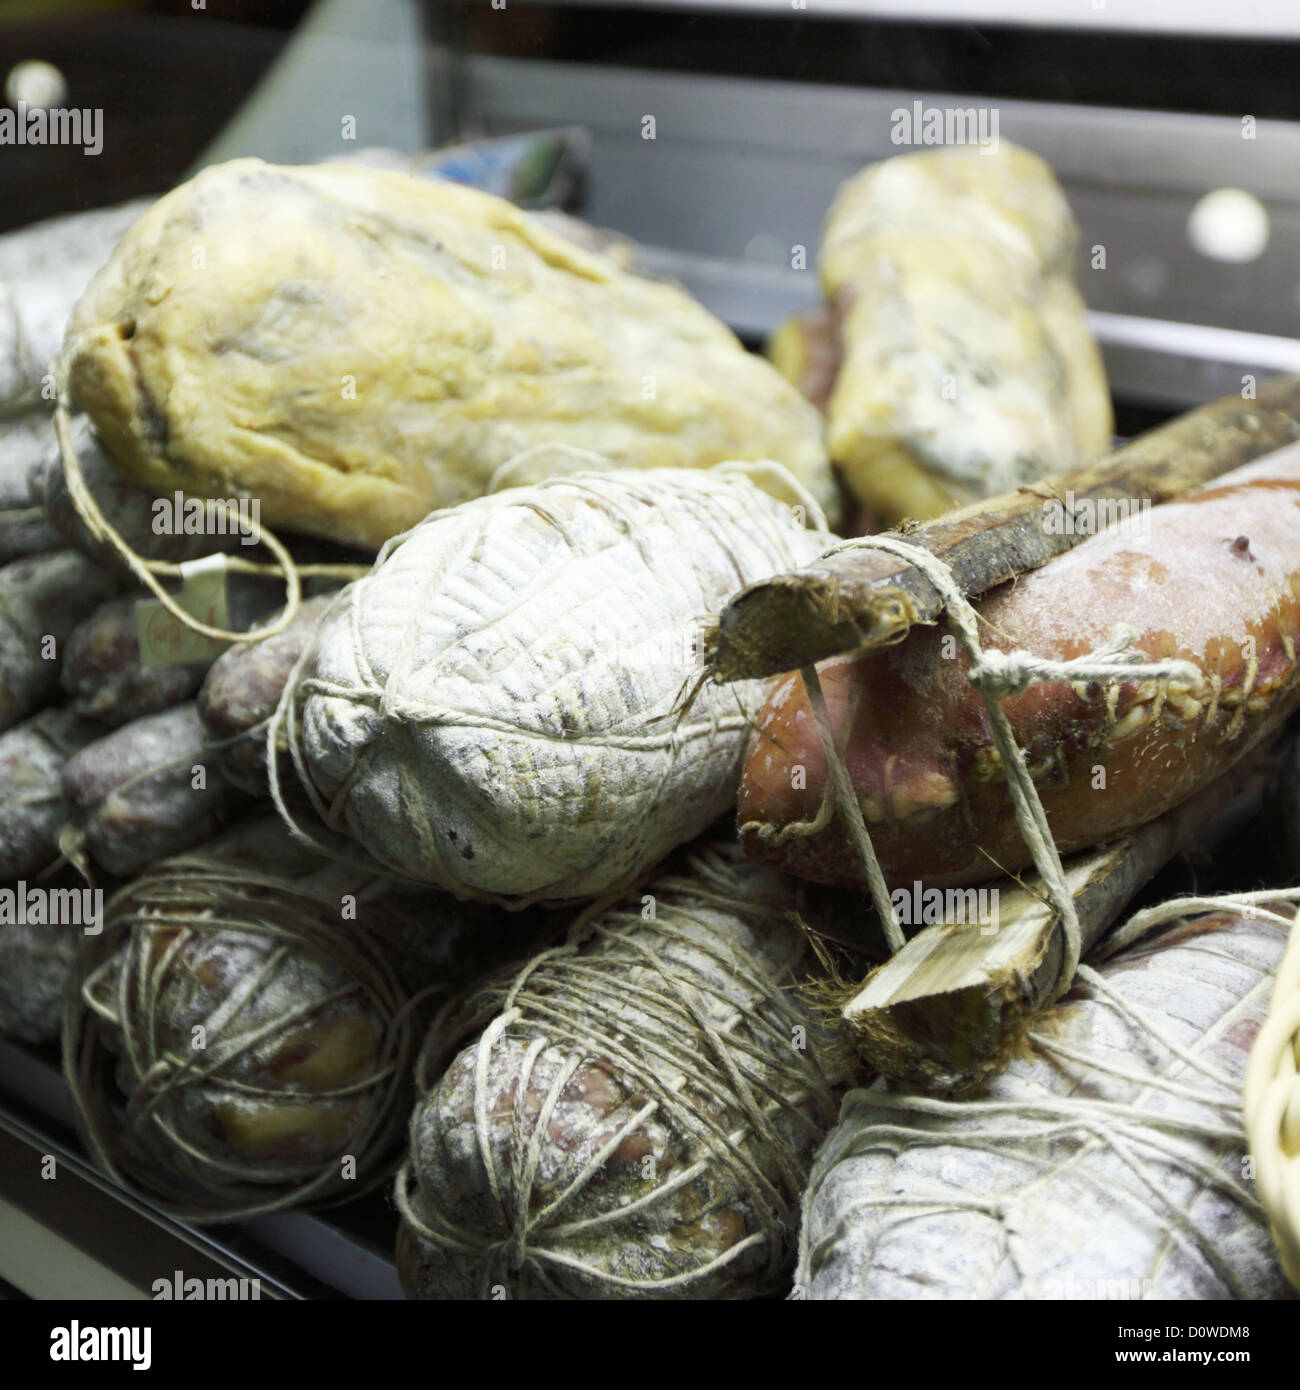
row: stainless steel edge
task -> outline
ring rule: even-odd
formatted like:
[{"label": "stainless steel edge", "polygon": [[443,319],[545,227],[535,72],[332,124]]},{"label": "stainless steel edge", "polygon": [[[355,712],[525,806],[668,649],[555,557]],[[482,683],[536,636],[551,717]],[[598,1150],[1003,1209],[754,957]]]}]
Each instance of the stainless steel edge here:
[{"label": "stainless steel edge", "polygon": [[[639,8],[737,13],[792,14],[813,19],[864,19],[1022,27],[1048,27],[1105,32],[1137,32],[1234,37],[1300,37],[1300,14],[1289,0],[1243,0],[1237,5],[1226,5],[1220,0],[798,0],[642,0],[619,0]],[[567,4],[608,6],[611,0],[564,0]]]}]

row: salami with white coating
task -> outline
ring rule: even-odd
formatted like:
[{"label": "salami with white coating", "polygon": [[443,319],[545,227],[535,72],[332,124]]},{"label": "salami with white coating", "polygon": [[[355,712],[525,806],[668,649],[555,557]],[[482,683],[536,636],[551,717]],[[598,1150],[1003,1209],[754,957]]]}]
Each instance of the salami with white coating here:
[{"label": "salami with white coating", "polygon": [[10,727],[51,701],[58,689],[64,643],[79,620],[92,608],[114,594],[119,586],[116,578],[73,550],[60,549],[18,559],[0,569],[0,731]]},{"label": "salami with white coating", "polygon": [[211,762],[204,747],[202,727],[192,701],[155,715],[141,718],[90,744],[68,762],[64,770],[64,787],[80,846],[100,869],[125,878],[163,858],[198,845],[222,829],[245,802]]},{"label": "salami with white coating", "polygon": [[47,709],[0,735],[0,882],[40,873],[58,857],[58,836],[67,816],[67,804],[62,785],[62,770],[71,756],[102,734],[102,729],[68,709]]}]

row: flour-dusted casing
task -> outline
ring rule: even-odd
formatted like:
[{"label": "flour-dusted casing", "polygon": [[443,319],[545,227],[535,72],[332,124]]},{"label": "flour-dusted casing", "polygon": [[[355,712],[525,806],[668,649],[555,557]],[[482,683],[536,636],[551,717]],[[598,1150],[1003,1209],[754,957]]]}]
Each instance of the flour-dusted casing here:
[{"label": "flour-dusted casing", "polygon": [[334,592],[305,600],[294,619],[283,630],[259,642],[236,644],[216,659],[205,678],[196,705],[218,766],[235,785],[259,795],[267,794],[266,729],[296,665],[309,644],[317,623],[334,601]]},{"label": "flour-dusted casing", "polygon": [[94,900],[74,870],[66,868],[38,882],[0,883],[0,890],[13,892],[25,905],[21,913],[15,912],[13,920],[0,920],[0,1037],[12,1037],[39,1044],[51,1042],[58,1036],[68,979],[86,926],[96,929]]},{"label": "flour-dusted casing", "polygon": [[126,877],[165,857],[199,844],[218,832],[246,800],[212,762],[194,702],[183,703],[163,712],[138,718],[84,747],[66,763],[62,777],[70,812],[70,825],[60,842],[71,853],[85,852],[104,871]]},{"label": "flour-dusted casing", "polygon": [[245,158],[206,169],[158,201],[131,231],[77,306],[64,340],[69,389],[124,472],[151,487],[259,498],[265,523],[374,549],[437,509],[485,494],[498,467],[533,444],[563,444],[598,452],[621,468],[702,467],[728,460],[776,458],[829,508],[838,501],[816,413],[776,372],[677,286],[646,280],[556,234],[503,199],[452,182],[357,166],[280,167]]},{"label": "flour-dusted casing", "polygon": [[57,690],[65,641],[84,613],[117,592],[117,579],[72,550],[54,550],[16,560],[0,569],[0,730],[6,729],[51,701]]},{"label": "flour-dusted casing", "polygon": [[67,320],[76,302],[122,236],[148,207],[148,200],[137,200],[111,208],[53,218],[0,237],[0,406],[11,406],[15,401],[37,399],[42,381],[59,349]]},{"label": "flour-dusted casing", "polygon": [[[732,803],[750,718],[763,693],[757,684],[704,685],[692,645],[705,619],[744,583],[818,551],[827,539],[749,481],[743,469],[582,473],[503,492],[434,515],[389,547],[370,576],[352,584],[317,630],[314,644],[276,716],[298,738],[297,761],[320,810],[390,869],[465,896],[557,901],[590,897],[621,884],[703,829]],[[695,690],[684,713],[675,707]]]},{"label": "flour-dusted casing", "polygon": [[10,418],[0,417],[0,496],[8,506],[17,498],[28,498],[32,491],[32,469],[46,458],[57,443],[53,415],[44,408],[33,408]]},{"label": "flour-dusted casing", "polygon": [[64,214],[42,220],[0,235],[0,279],[9,280],[30,276],[49,278],[63,268],[82,276],[83,286],[105,262],[121,238],[148,208],[152,200],[146,197],[91,211]]},{"label": "flour-dusted casing", "polygon": [[169,708],[197,694],[210,662],[145,667],[142,663],[138,635],[137,605],[139,597],[129,596],[105,602],[77,626],[67,640],[60,682],[77,713],[113,727]]},{"label": "flour-dusted casing", "polygon": [[853,1091],[814,1165],[804,1204],[797,1291],[821,1299],[1199,1299],[1280,1297],[1286,1287],[1249,1176],[1240,1092],[1250,1046],[1266,1014],[1272,979],[1285,947],[1286,933],[1274,924],[1215,915],[1179,927],[1142,949],[1120,955],[1034,1024],[1024,1055],[969,1102],[955,1103],[908,1094]]},{"label": "flour-dusted casing", "polygon": [[0,735],[0,882],[38,873],[58,859],[58,835],[66,820],[68,809],[61,776],[68,759],[84,746],[102,735],[102,728],[67,709],[47,709]]},{"label": "flour-dusted casing", "polygon": [[43,413],[33,412],[13,420],[0,421],[0,563],[32,554],[58,548],[64,544],[57,529],[52,525],[32,487],[31,472],[33,462],[43,454],[53,436],[52,420]]},{"label": "flour-dusted casing", "polygon": [[[707,845],[615,903],[593,908],[573,925],[567,942],[494,979],[434,1023],[421,1058],[421,1087],[440,1077],[411,1117],[411,1159],[397,1186],[403,1225],[397,1259],[407,1293],[418,1298],[491,1298],[497,1286],[511,1298],[739,1298],[772,1291],[787,1275],[797,1199],[814,1149],[833,1119],[843,1060],[818,1027],[816,1012],[790,985],[811,962],[810,942],[791,915],[801,906],[799,884],[743,862],[732,843]],[[465,1037],[475,1039],[449,1062]]]}]

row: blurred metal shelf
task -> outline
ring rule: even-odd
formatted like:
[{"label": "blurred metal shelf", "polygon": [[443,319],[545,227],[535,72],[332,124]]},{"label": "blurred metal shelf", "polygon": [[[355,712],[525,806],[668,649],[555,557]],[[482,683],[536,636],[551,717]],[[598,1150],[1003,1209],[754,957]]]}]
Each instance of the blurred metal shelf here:
[{"label": "blurred metal shelf", "polygon": [[[891,141],[892,113],[912,105],[962,106],[961,97],[469,55],[461,63],[465,100],[475,123],[493,134],[578,121],[592,132],[583,216],[639,240],[653,269],[676,278],[750,341],[761,339],[782,316],[817,303],[816,250],[825,213],[840,183],[868,162],[907,151]],[[1242,121],[1221,117],[1022,102],[998,102],[999,137],[1027,145],[1053,164],[1082,229],[1080,282],[1102,341],[1115,393],[1182,409],[1241,387],[1241,378],[1300,367],[1294,337],[1300,321],[1300,122],[1258,121],[1244,139]],[[1186,233],[1191,210],[1205,193],[1227,186],[1243,189],[1261,202],[1268,220],[1268,244],[1257,260],[1241,264],[1212,261],[1193,248]],[[790,269],[795,247],[804,247],[807,270]],[[642,120],[653,115],[654,140],[642,138]]]},{"label": "blurred metal shelf", "polygon": [[[1136,32],[1241,37],[1300,37],[1300,11],[1291,0],[1244,0],[1229,6],[1218,0],[801,0],[797,5],[790,0],[620,0],[620,4],[652,9],[797,15],[811,19],[864,19],[1091,30],[1103,32]],[[611,0],[566,0],[566,3],[596,7],[610,6]]]},{"label": "blurred metal shelf", "polygon": [[[220,1227],[196,1227],[177,1220],[119,1186],[89,1163],[75,1136],[71,1106],[53,1051],[0,1041],[0,1232],[9,1232],[0,1261],[0,1278],[30,1297],[151,1298],[156,1280],[183,1277],[222,1281],[256,1280],[259,1299],[402,1299],[392,1254],[397,1219],[379,1195],[321,1214],[286,1212]],[[55,1177],[42,1175],[52,1159]]]}]

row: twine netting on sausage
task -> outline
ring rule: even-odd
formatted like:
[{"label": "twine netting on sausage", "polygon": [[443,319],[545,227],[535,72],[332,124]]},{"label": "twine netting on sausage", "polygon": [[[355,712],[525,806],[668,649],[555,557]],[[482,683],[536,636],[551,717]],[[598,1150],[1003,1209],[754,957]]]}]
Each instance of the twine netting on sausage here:
[{"label": "twine netting on sausage", "polygon": [[153,594],[171,616],[193,631],[218,641],[259,641],[283,631],[295,617],[302,601],[302,579],[308,577],[351,579],[367,572],[364,566],[321,564],[299,565],[283,542],[254,516],[239,519],[275,557],[275,564],[260,564],[229,555],[223,557],[225,567],[231,572],[285,579],[286,599],[284,610],[264,626],[242,632],[208,625],[184,608],[163,585],[158,576],[182,581],[187,573],[183,564],[146,558],[137,553],[105,515],[86,482],[71,435],[71,400],[66,381],[67,359],[60,359],[51,366],[57,385],[54,423],[60,458],[72,504],[91,537],[108,545],[140,584]]},{"label": "twine netting on sausage", "polygon": [[1254,1044],[1246,1075],[1245,1116],[1251,1151],[1256,1161],[1256,1182],[1287,1277],[1300,1290],[1300,912],[1292,923],[1289,945],[1277,977],[1269,1017]]},{"label": "twine netting on sausage", "polygon": [[[1240,1026],[1261,1013],[1275,952],[1255,947],[1233,952],[1209,936],[1174,937],[1182,973],[1144,983],[1141,970],[1108,980],[1090,966],[1080,967],[1070,1008],[1089,1011],[1089,1025],[1073,1029],[1042,1020],[1032,1029],[1010,1075],[976,1098],[960,1101],[874,1088],[850,1093],[842,1122],[817,1160],[805,1207],[799,1278],[808,1283],[835,1253],[829,1230],[814,1231],[818,1194],[842,1163],[870,1164],[876,1180],[854,1179],[854,1219],[873,1249],[891,1249],[904,1228],[921,1240],[926,1223],[971,1217],[966,1236],[989,1243],[991,1263],[971,1262],[989,1278],[1013,1278],[1017,1297],[1061,1297],[1041,1284],[1045,1276],[1060,1280],[1060,1247],[1042,1239],[1041,1222],[1049,1196],[1096,1213],[1093,1225],[1072,1238],[1103,1242],[1084,1262],[1082,1249],[1070,1258],[1071,1278],[1127,1272],[1110,1243],[1120,1231],[1142,1231],[1158,1261],[1141,1255],[1130,1264],[1135,1276],[1176,1269],[1188,1280],[1208,1279],[1226,1296],[1257,1297],[1278,1284],[1260,1205],[1245,1169],[1240,1074],[1229,1075]],[[1267,894],[1175,900],[1132,919],[1127,944],[1159,925],[1187,917],[1209,903],[1255,924],[1287,928],[1291,917],[1270,911],[1255,899],[1296,898],[1298,889]],[[1173,1000],[1161,1020],[1136,1002],[1195,969],[1220,970],[1219,983],[1208,994],[1219,1010],[1207,1032],[1196,1034]],[[1235,1000],[1223,987],[1246,971],[1254,982]],[[826,1222],[845,1212],[828,1198]],[[1160,961],[1164,943],[1148,959]]]},{"label": "twine netting on sausage", "polygon": [[[316,895],[303,885],[197,854],[169,859],[120,890],[106,907],[101,936],[88,938],[77,963],[63,1025],[64,1068],[82,1129],[95,1160],[118,1181],[164,1199],[181,1220],[208,1221],[347,1200],[382,1183],[398,1164],[417,1038],[409,1000],[381,949],[357,923],[341,921],[339,901]],[[312,1050],[312,1030],[340,1026],[334,1038],[366,1038],[352,1066],[333,1079],[328,1041],[322,1058]],[[290,1142],[240,1151],[226,1126],[253,1125],[263,1115],[274,1130],[277,1108]],[[320,1118],[323,1149],[312,1152],[311,1117]],[[344,1171],[348,1156],[355,1160],[355,1174]]]},{"label": "twine netting on sausage", "polygon": [[[1132,680],[1138,666],[1143,677],[1199,691],[1205,679],[1194,663],[1179,660],[1151,663],[1135,645],[1136,632],[1119,624],[1111,640],[1090,654],[1066,661],[1047,660],[1022,650],[985,649],[978,638],[978,615],[943,561],[918,545],[893,536],[867,536],[842,542],[825,553],[830,556],[850,549],[876,549],[908,561],[925,575],[944,600],[946,614],[970,662],[968,677],[982,697],[1020,830],[1063,927],[1065,949],[1054,998],[1065,990],[1075,976],[1081,953],[1081,932],[1073,900],[1042,804],[1000,701],[1036,683],[1054,681],[1116,683]],[[845,831],[865,867],[870,893],[891,951],[900,951],[905,941],[862,812],[837,743],[815,666],[801,672],[829,770],[827,795],[819,821],[832,810],[838,811]],[[787,827],[785,832],[808,833],[804,827]]]},{"label": "twine netting on sausage", "polygon": [[[286,747],[290,758],[279,765],[268,755],[270,794],[295,839],[314,847],[320,826],[345,832],[386,872],[513,908],[535,902],[584,901],[636,876],[706,828],[734,795],[734,770],[762,690],[756,682],[728,691],[709,684],[688,645],[722,597],[749,579],[810,558],[829,534],[815,501],[788,479],[790,495],[803,497],[808,529],[753,480],[784,475],[776,465],[724,465],[719,468],[571,473],[432,513],[414,529],[385,543],[369,576],[343,591],[290,676],[268,730],[268,748]],[[300,787],[315,817],[296,816],[284,796],[286,780]]]},{"label": "twine netting on sausage", "polygon": [[[459,1016],[435,1024],[421,1062],[422,1089],[465,1036],[484,1031],[452,1065],[411,1120],[411,1159],[398,1177],[397,1202],[407,1227],[424,1241],[441,1276],[463,1270],[462,1288],[484,1295],[495,1284],[549,1297],[717,1296],[750,1281],[772,1288],[782,1273],[812,1148],[835,1116],[833,1079],[815,1042],[799,1047],[795,1032],[809,1020],[775,968],[747,953],[744,937],[802,954],[803,941],[782,908],[745,892],[745,879],[721,854],[707,852],[691,857],[688,876],[655,880],[655,914],[647,921],[640,907],[596,903],[576,921],[567,942],[481,989]],[[574,1129],[574,1095],[586,1095],[593,1082],[620,1088],[620,1108]],[[652,1172],[644,1167],[645,1154],[658,1154]]]}]

